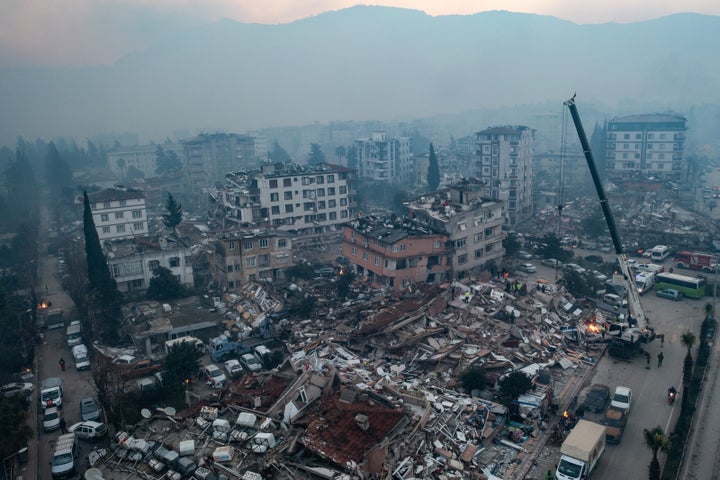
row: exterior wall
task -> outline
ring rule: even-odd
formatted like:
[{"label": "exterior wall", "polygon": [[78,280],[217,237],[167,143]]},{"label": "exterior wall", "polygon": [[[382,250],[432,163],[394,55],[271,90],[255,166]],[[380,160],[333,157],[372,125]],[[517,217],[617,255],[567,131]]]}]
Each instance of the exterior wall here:
[{"label": "exterior wall", "polygon": [[[107,195],[103,195],[102,199],[94,200],[94,194],[89,197],[93,218],[98,234],[101,243],[107,240],[113,240],[146,236],[148,232],[148,223],[144,196],[133,198],[125,198],[124,192],[118,191],[118,197],[123,199],[110,199]],[[103,194],[108,191],[98,193]]]},{"label": "exterior wall", "polygon": [[388,243],[363,233],[350,226],[345,226],[343,230],[343,254],[351,263],[359,274],[369,278],[376,282],[396,289],[400,289],[417,282],[430,283],[441,283],[447,280],[448,272],[446,244],[447,236],[442,234],[408,235]]},{"label": "exterior wall", "polygon": [[275,234],[261,233],[246,234],[245,233],[227,234],[216,240],[214,252],[210,261],[212,279],[223,287],[231,289],[236,288],[251,280],[276,280],[285,278],[285,270],[293,265],[292,248],[292,242],[290,237]]},{"label": "exterior wall", "polygon": [[532,213],[533,143],[533,130],[525,126],[509,127],[495,127],[476,133],[476,171],[486,187],[485,195],[490,198],[504,203],[509,225],[513,225],[530,217]]},{"label": "exterior wall", "polygon": [[[143,172],[146,178],[151,178],[157,176],[156,172],[157,164],[157,150],[160,146],[166,153],[173,152],[177,155],[179,160],[183,162],[183,147],[179,144],[164,144],[162,145],[147,145],[121,148],[108,152],[108,165],[113,174],[118,178],[124,178],[127,171],[131,166]],[[124,161],[124,167],[120,167]]]},{"label": "exterior wall", "polygon": [[395,183],[402,185],[410,185],[414,180],[414,169],[412,163],[412,154],[410,148],[410,141],[409,137],[391,138],[383,132],[374,132],[371,138],[360,139],[355,141],[357,156],[358,173],[361,179],[375,181]]},{"label": "exterior wall", "polygon": [[686,118],[678,115],[634,115],[611,120],[608,124],[607,132],[606,171],[609,176],[620,177],[635,173],[678,179],[682,177],[685,163],[684,154],[686,123]]},{"label": "exterior wall", "polygon": [[190,260],[191,250],[187,246],[178,248],[156,249],[145,249],[131,255],[115,258],[111,250],[108,256],[108,264],[112,277],[117,281],[119,291],[130,291],[147,289],[152,278],[154,270],[159,266],[169,269],[184,286],[193,287],[194,283],[192,264]]}]

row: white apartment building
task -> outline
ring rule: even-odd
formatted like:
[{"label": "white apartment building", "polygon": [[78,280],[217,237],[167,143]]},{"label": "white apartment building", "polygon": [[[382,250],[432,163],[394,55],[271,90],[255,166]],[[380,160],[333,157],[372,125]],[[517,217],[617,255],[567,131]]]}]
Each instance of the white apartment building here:
[{"label": "white apartment building", "polygon": [[357,140],[355,142],[359,179],[382,182],[388,182],[406,186],[413,184],[414,180],[414,169],[410,144],[410,139],[406,137],[392,138],[384,132],[374,132],[371,137]]},{"label": "white apartment building", "polygon": [[659,177],[677,179],[682,178],[685,165],[684,152],[687,119],[681,115],[659,114],[643,114],[615,118],[608,122],[607,133],[605,172],[612,177],[622,177],[637,173]]},{"label": "white apartment building", "polygon": [[151,178],[157,176],[156,172],[159,149],[167,155],[172,154],[176,155],[182,164],[183,160],[183,146],[180,144],[166,144],[160,145],[152,144],[150,145],[142,145],[123,147],[119,147],[110,151],[107,155],[109,168],[116,177],[120,179],[125,178],[130,168],[135,168],[144,174],[144,178]]},{"label": "white apartment building", "polygon": [[475,134],[476,142],[476,173],[485,185],[485,192],[488,197],[494,200],[504,202],[508,225],[514,225],[532,216],[533,140],[534,134],[531,128],[523,126],[502,126],[489,128]]},{"label": "white apartment building", "polygon": [[439,191],[405,203],[414,222],[418,222],[419,227],[426,226],[436,232],[442,232],[448,234],[448,267],[450,278],[459,279],[486,269],[489,263],[498,263],[506,253],[502,243],[505,237],[502,227],[505,223],[504,203],[484,197],[485,185],[476,179],[467,179]]},{"label": "white apartment building", "polygon": [[354,190],[355,170],[333,164],[325,164],[302,166],[294,164],[265,164],[258,173],[228,175],[225,187],[211,190],[211,199],[215,204],[226,228],[237,226],[247,228],[275,228],[282,231],[293,231],[303,234],[319,234],[339,230],[339,226],[350,219],[354,212]]},{"label": "white apartment building", "polygon": [[148,235],[148,221],[146,211],[145,195],[142,191],[123,188],[111,188],[88,194],[89,201],[95,224],[101,244],[107,240],[111,240],[144,236]]}]

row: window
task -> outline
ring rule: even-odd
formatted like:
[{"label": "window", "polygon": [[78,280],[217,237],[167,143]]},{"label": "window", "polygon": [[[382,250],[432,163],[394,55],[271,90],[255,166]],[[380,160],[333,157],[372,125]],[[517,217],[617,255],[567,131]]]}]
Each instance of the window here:
[{"label": "window", "polygon": [[302,180],[302,185],[310,185],[312,182],[313,184],[313,179],[308,177],[303,177]]},{"label": "window", "polygon": [[481,258],[483,256],[483,252],[482,249],[478,249],[474,251],[475,255],[475,258]]},{"label": "window", "polygon": [[143,231],[144,229],[144,223],[142,222],[137,222],[133,223],[133,230],[136,231]]},{"label": "window", "polygon": [[328,196],[334,196],[336,193],[335,187],[329,187],[328,186],[327,191]]},{"label": "window", "polygon": [[332,199],[330,200],[328,200],[328,208],[335,208],[336,206],[336,200]]},{"label": "window", "polygon": [[246,240],[245,243],[245,249],[252,249],[253,247],[253,241],[251,240]]},{"label": "window", "polygon": [[467,226],[465,222],[461,223],[460,222],[457,226],[457,230],[460,231],[465,231],[467,228]]},{"label": "window", "polygon": [[327,183],[334,183],[335,181],[335,176],[333,175],[328,175],[327,178]]},{"label": "window", "polygon": [[256,265],[256,257],[250,257],[245,259],[245,267],[255,267]]},{"label": "window", "polygon": [[327,219],[326,213],[321,213],[317,215],[317,220],[321,222],[325,222]]},{"label": "window", "polygon": [[103,202],[103,208],[107,209],[110,208],[111,208],[111,206],[110,202]]},{"label": "window", "polygon": [[278,188],[278,183],[277,179],[271,179],[269,182],[270,189],[271,188]]},{"label": "window", "polygon": [[284,199],[287,200],[292,200],[293,196],[293,195],[292,191],[288,191],[284,192]]},{"label": "window", "polygon": [[292,180],[289,178],[284,178],[283,181],[283,186],[286,187],[291,187],[292,185]]},{"label": "window", "polygon": [[180,265],[180,258],[178,257],[173,257],[169,258],[169,266],[172,268],[181,266]]},{"label": "window", "polygon": [[264,238],[263,239],[259,239],[259,248],[263,249],[269,247],[269,243],[268,239]]},{"label": "window", "polygon": [[339,189],[339,193],[342,194],[347,194],[347,186],[340,186]]},{"label": "window", "polygon": [[440,241],[438,240],[434,240],[433,243],[433,248],[440,248]]},{"label": "window", "polygon": [[115,219],[123,219],[124,217],[124,212],[115,212]]},{"label": "window", "polygon": [[160,266],[160,262],[157,260],[153,260],[148,263],[149,270],[152,272],[155,272]]},{"label": "window", "polygon": [[393,245],[393,252],[399,252],[406,251],[406,244],[395,244],[397,245]]},{"label": "window", "polygon": [[125,233],[125,225],[117,225],[116,228],[116,232],[119,233]]},{"label": "window", "polygon": [[358,252],[357,247],[352,247],[351,250],[351,255],[356,257]]},{"label": "window", "polygon": [[279,201],[279,194],[277,193],[271,193],[270,196],[270,200],[271,202],[275,202]]},{"label": "window", "polygon": [[455,241],[455,247],[463,247],[466,245],[467,237],[464,237]]},{"label": "window", "polygon": [[228,249],[230,250],[234,250],[235,248],[235,242],[233,241],[229,241],[228,244]]},{"label": "window", "polygon": [[474,234],[474,243],[479,243],[481,242],[483,237],[482,238],[482,233],[478,233]]},{"label": "window", "polygon": [[315,204],[312,202],[305,202],[304,205],[304,211],[313,211],[315,207]]},{"label": "window", "polygon": [[348,202],[348,199],[346,198],[341,198],[340,201],[340,205],[343,206],[347,206]]},{"label": "window", "polygon": [[278,206],[272,206],[271,208],[271,212],[273,215],[277,215],[280,214],[280,207]]},{"label": "window", "polygon": [[463,264],[467,263],[468,259],[468,258],[467,254],[463,254],[459,256],[458,257],[458,264]]},{"label": "window", "polygon": [[140,210],[133,210],[132,213],[132,218],[136,219],[141,218],[142,218],[142,211]]},{"label": "window", "polygon": [[332,210],[329,214],[329,219],[332,220],[336,220],[337,218],[337,212],[333,211]]},{"label": "window", "polygon": [[318,209],[325,209],[326,207],[326,202],[324,201],[318,201],[317,206]]},{"label": "window", "polygon": [[277,242],[277,247],[283,249],[287,247],[287,240],[285,239],[278,239]]},{"label": "window", "polygon": [[322,197],[325,196],[325,189],[323,188],[318,188],[316,192],[318,197]]},{"label": "window", "polygon": [[319,184],[324,184],[324,176],[317,176],[316,179],[316,183]]},{"label": "window", "polygon": [[346,210],[342,210],[340,213],[341,218],[348,218],[348,211]]},{"label": "window", "polygon": [[288,213],[293,213],[293,205],[289,204],[288,204],[286,205],[285,206],[285,212]]},{"label": "window", "polygon": [[367,261],[368,259],[368,254],[367,252],[363,252],[362,257],[364,261]]},{"label": "window", "polygon": [[127,206],[126,205],[126,200],[120,200],[119,203],[121,207]]},{"label": "window", "polygon": [[105,222],[108,221],[109,221],[109,215],[107,214],[101,214],[101,221]]},{"label": "window", "polygon": [[379,266],[380,264],[380,258],[378,256],[374,256],[374,264],[375,266]]},{"label": "window", "polygon": [[486,238],[491,237],[493,234],[493,229],[491,228],[487,228],[486,230],[485,228],[484,234]]},{"label": "window", "polygon": [[109,234],[111,232],[111,228],[109,226],[106,226],[102,227],[102,233],[105,234]]}]

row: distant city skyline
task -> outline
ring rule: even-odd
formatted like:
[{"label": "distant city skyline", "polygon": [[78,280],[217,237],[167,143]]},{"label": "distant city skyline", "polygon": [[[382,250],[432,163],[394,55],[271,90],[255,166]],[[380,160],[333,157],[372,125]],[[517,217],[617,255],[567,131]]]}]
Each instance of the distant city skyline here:
[{"label": "distant city skyline", "polygon": [[648,20],[676,13],[696,13],[720,16],[720,2],[709,0],[688,0],[681,2],[666,0],[588,0],[581,2],[574,0],[409,0],[389,0],[378,2],[360,2],[356,0],[265,0],[111,0],[99,2],[95,0],[68,0],[61,2],[48,2],[44,0],[4,0],[0,5],[0,67],[83,65],[109,65],[126,55],[181,32],[226,18],[240,22],[270,24],[286,23],[359,4],[387,6],[420,10],[432,16],[449,15],[468,15],[485,11],[497,10],[553,16],[579,24],[624,23]]}]

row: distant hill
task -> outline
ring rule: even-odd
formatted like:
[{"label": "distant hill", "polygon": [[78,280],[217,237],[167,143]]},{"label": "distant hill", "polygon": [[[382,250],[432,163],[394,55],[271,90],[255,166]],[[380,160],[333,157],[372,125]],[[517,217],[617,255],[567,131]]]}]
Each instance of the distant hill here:
[{"label": "distant hill", "polygon": [[655,105],[684,112],[691,106],[717,102],[720,79],[720,17],[683,14],[632,24],[578,25],[552,17],[495,11],[467,16],[432,17],[418,11],[385,7],[358,6],[281,25],[247,24],[224,20],[167,40],[147,50],[129,55],[109,67],[81,67],[26,69],[0,72],[0,144],[14,145],[15,137],[88,136],[105,132],[134,131],[146,138],[162,139],[176,129],[236,131],[337,120],[395,120],[525,104],[559,103],[577,91],[579,101],[624,111]]}]

